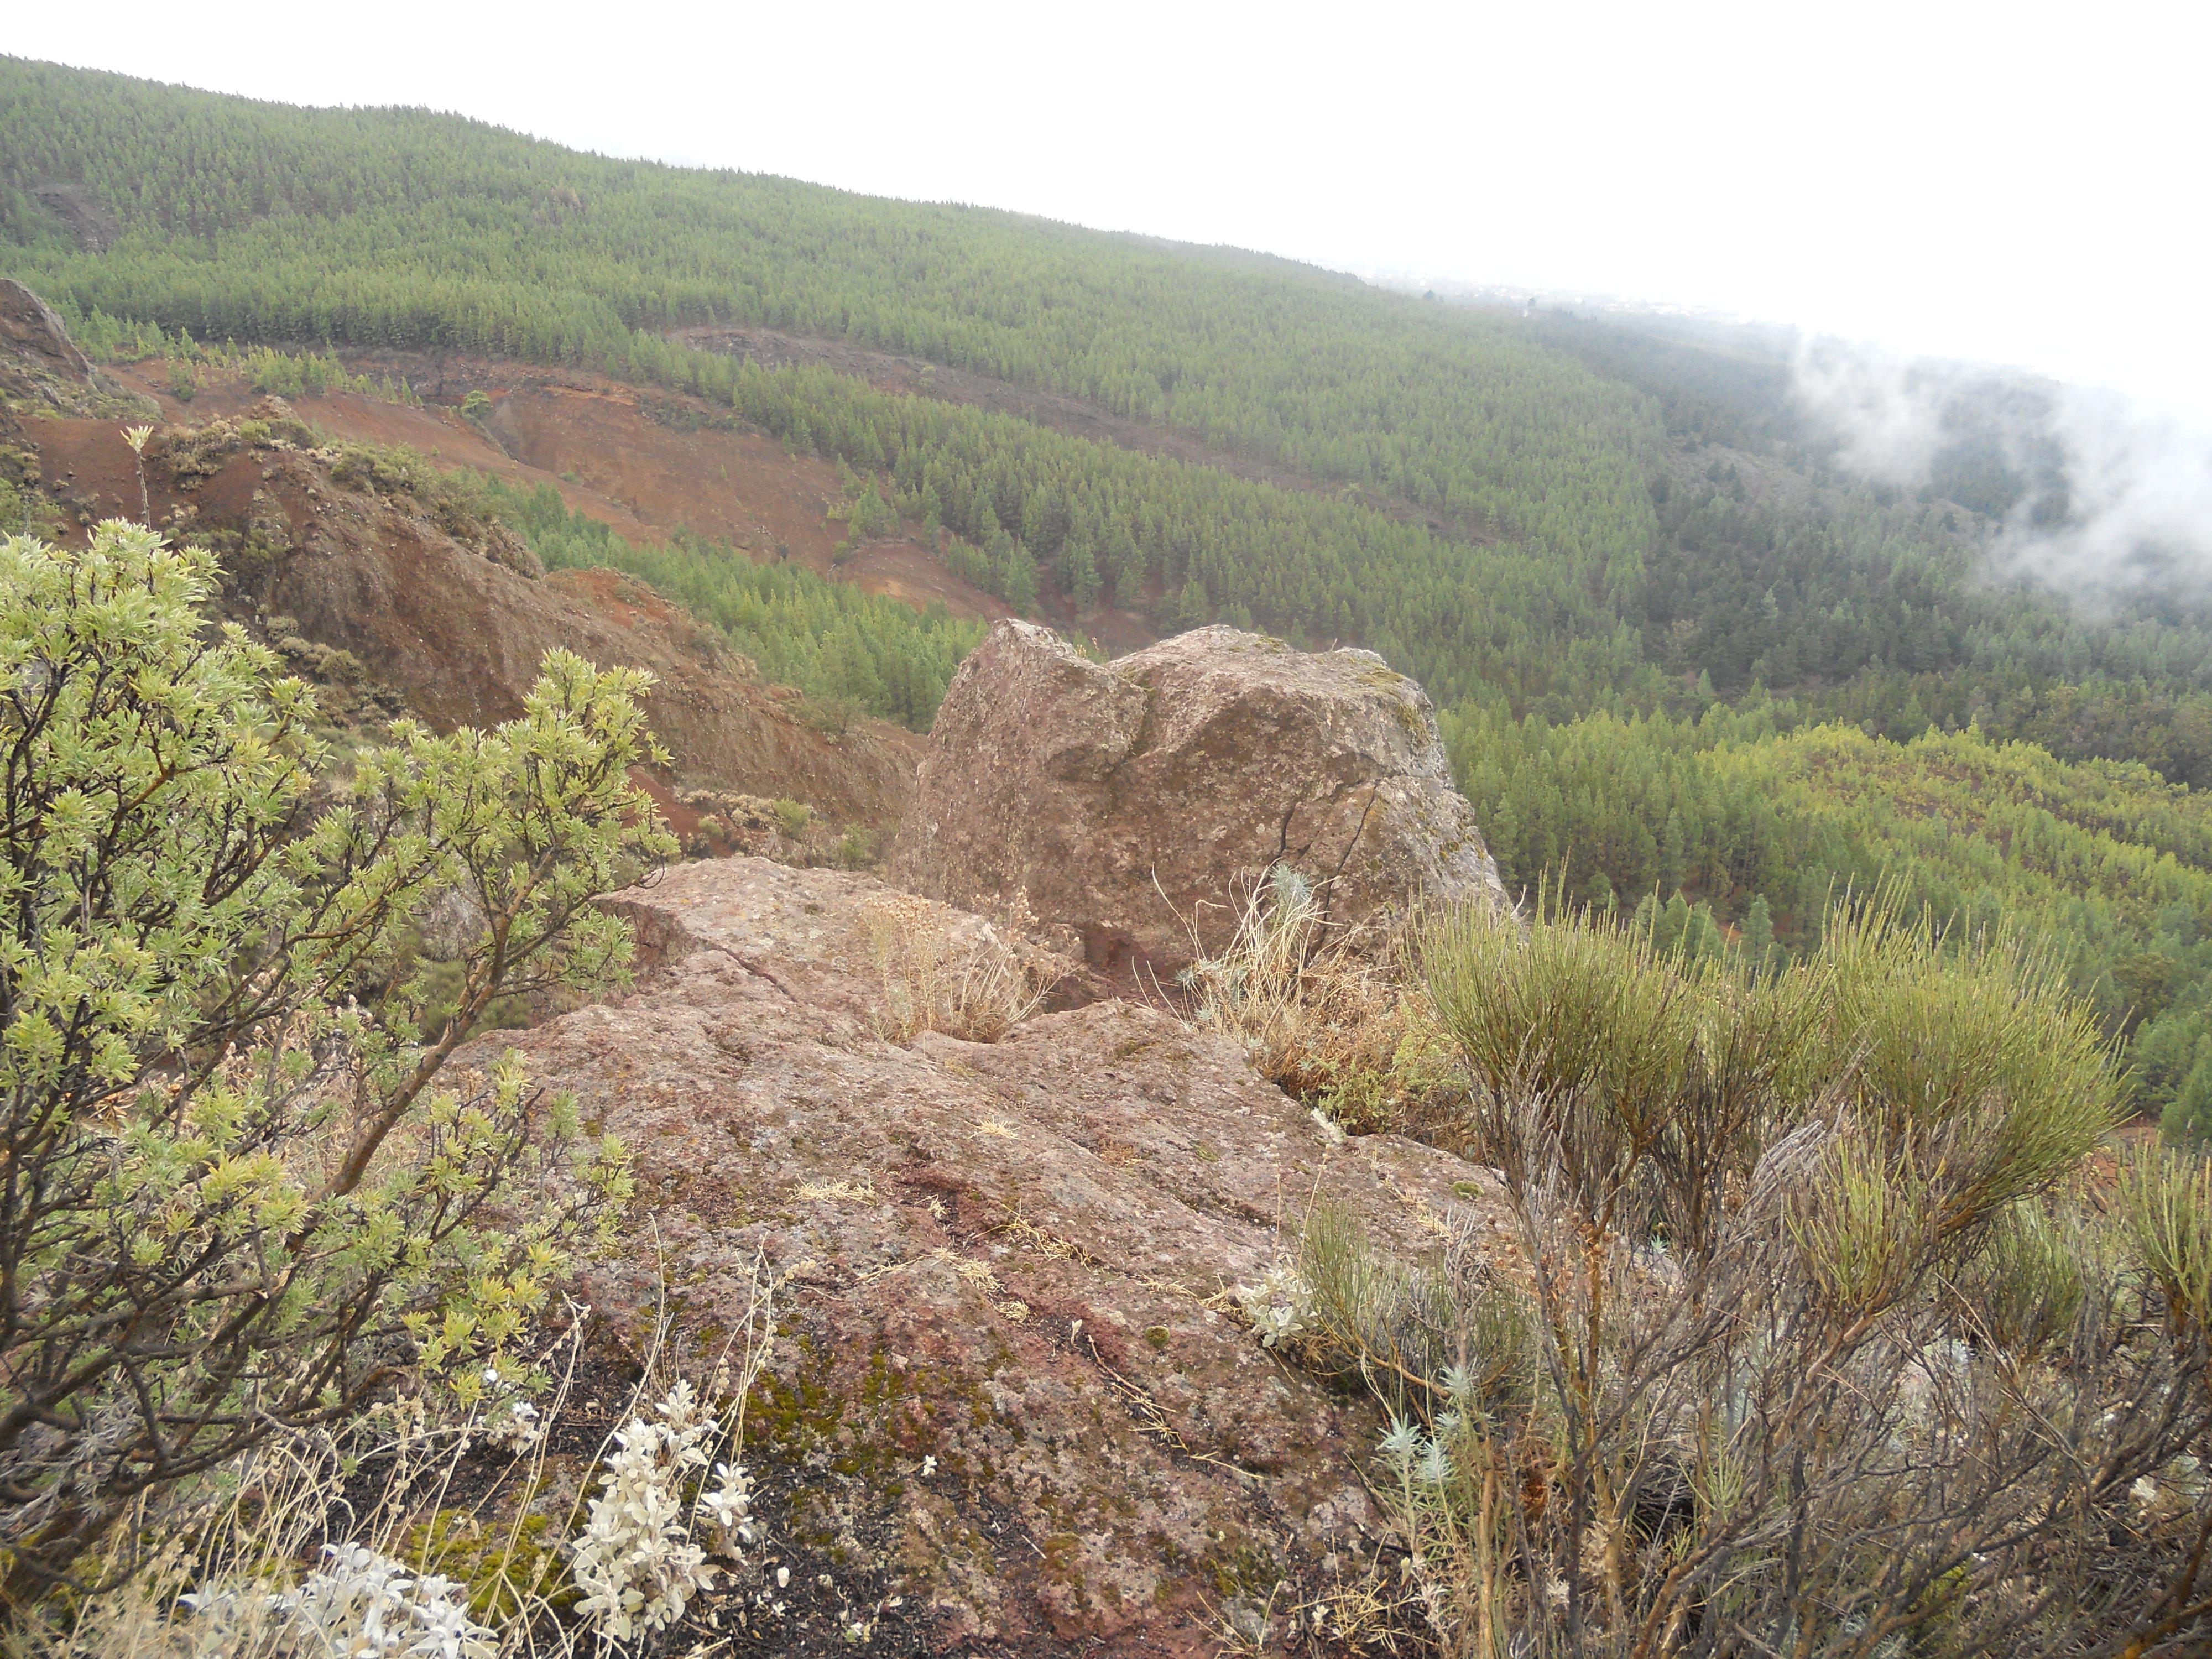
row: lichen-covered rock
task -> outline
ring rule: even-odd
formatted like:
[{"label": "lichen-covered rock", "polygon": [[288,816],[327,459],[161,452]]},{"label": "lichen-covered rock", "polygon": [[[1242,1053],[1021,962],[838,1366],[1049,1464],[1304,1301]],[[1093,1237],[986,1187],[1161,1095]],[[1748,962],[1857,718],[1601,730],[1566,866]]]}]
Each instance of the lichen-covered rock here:
[{"label": "lichen-covered rock", "polygon": [[1366,650],[1302,653],[1279,640],[1216,626],[1186,633],[1104,665],[1088,661],[1046,629],[1003,621],[962,666],[941,706],[890,866],[892,878],[916,891],[972,908],[996,910],[1022,894],[1042,922],[1074,928],[1097,966],[1140,961],[1164,973],[1223,943],[1234,926],[1234,902],[1276,865],[1288,865],[1315,884],[1333,922],[1387,923],[1416,896],[1503,903],[1505,897],[1468,804],[1453,789],[1431,703],[1419,685]]},{"label": "lichen-covered rock", "polygon": [[611,902],[636,921],[648,975],[628,1000],[487,1040],[464,1066],[512,1042],[539,1082],[574,1092],[586,1120],[621,1133],[635,1154],[639,1193],[634,1267],[596,1278],[590,1299],[603,1315],[649,1320],[659,1262],[682,1327],[708,1347],[738,1324],[756,1251],[775,1277],[786,1335],[748,1421],[747,1460],[784,1513],[773,1547],[799,1583],[870,1612],[887,1651],[1212,1655],[1221,1610],[1285,1609],[1370,1574],[1389,1535],[1355,1467],[1382,1427],[1358,1390],[1333,1390],[1261,1346],[1231,1294],[1294,1251],[1298,1223],[1316,1200],[1346,1206],[1383,1248],[1419,1258],[1454,1227],[1498,1224],[1496,1191],[1485,1170],[1395,1136],[1345,1140],[1255,1073],[1235,1046],[1120,1000],[1030,1019],[991,1044],[927,1032],[902,1046],[884,1037],[898,940],[933,931],[963,950],[985,939],[988,923],[860,876],[738,859],[679,866]]}]

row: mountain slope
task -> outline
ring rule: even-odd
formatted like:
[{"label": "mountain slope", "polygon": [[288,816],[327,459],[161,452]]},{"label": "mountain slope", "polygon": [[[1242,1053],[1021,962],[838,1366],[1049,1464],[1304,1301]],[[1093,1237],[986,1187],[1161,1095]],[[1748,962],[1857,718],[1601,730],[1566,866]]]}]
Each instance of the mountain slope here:
[{"label": "mountain slope", "polygon": [[[1749,689],[1830,690],[1868,674],[1972,678],[1972,702],[2017,690],[2013,668],[2200,684],[2212,639],[2200,616],[2130,617],[2123,629],[2085,623],[2049,596],[1990,593],[1972,580],[1982,516],[1955,500],[1901,501],[1838,475],[1792,418],[1772,344],[1514,315],[1400,296],[1280,260],[1085,231],[1012,215],[876,200],[789,181],[605,161],[457,118],[404,111],[306,111],[10,59],[0,64],[0,261],[74,307],[219,338],[331,341],[358,349],[477,352],[580,365],[706,395],[804,452],[826,450],[952,538],[947,565],[1021,611],[1038,606],[1079,626],[1101,605],[1146,613],[1160,631],[1212,619],[1374,647],[1451,700],[1490,685],[1556,720],[1599,702],[1647,708]],[[860,376],[888,353],[1010,388],[1002,397],[965,382],[942,396],[993,407],[921,419],[911,406],[941,395],[921,372],[884,392]],[[1881,694],[1885,730],[1942,695],[1926,682]],[[1122,447],[1147,428],[1190,440],[1174,459]],[[1249,477],[1207,483],[1208,456]],[[689,349],[707,340],[745,359]]]},{"label": "mountain slope", "polygon": [[[0,61],[0,186],[11,193],[3,226],[28,272],[82,306],[186,327],[198,336],[462,348],[540,361],[606,363],[629,357],[637,332],[733,323],[836,337],[1094,401],[1117,415],[1192,431],[1222,447],[1436,507],[1475,531],[1516,537],[1540,503],[1571,504],[1576,553],[1630,561],[1649,524],[1638,456],[1655,434],[1639,404],[1561,355],[1533,349],[1493,320],[1382,295],[1346,279],[1259,256],[1153,244],[997,212],[882,202],[793,181],[606,161],[458,118],[411,111],[306,111],[11,59]],[[57,180],[97,204],[117,228],[93,234],[45,204]]]},{"label": "mountain slope", "polygon": [[639,583],[606,569],[544,573],[520,538],[437,473],[397,453],[331,446],[273,399],[245,417],[157,429],[140,459],[125,442],[122,421],[143,417],[143,404],[99,382],[22,289],[0,288],[0,449],[32,527],[68,543],[99,518],[148,514],[171,534],[212,545],[223,559],[226,612],[272,643],[319,687],[325,714],[343,726],[370,729],[404,712],[440,726],[488,725],[517,715],[545,652],[558,646],[655,673],[649,717],[673,755],[675,781],[808,801],[830,818],[890,830],[909,793],[916,746],[911,734],[879,722],[853,722],[835,736],[805,719],[796,692],[770,684],[724,639]]},{"label": "mountain slope", "polygon": [[[46,282],[100,351],[164,360],[154,380],[189,386],[217,340],[331,343],[355,362],[482,399],[469,429],[538,465],[528,495],[489,485],[490,509],[562,562],[640,574],[785,675],[922,725],[950,635],[942,623],[890,646],[817,591],[788,661],[769,650],[784,549],[845,529],[817,573],[1050,619],[1116,647],[1210,620],[1374,648],[1425,682],[1462,731],[1461,778],[1498,823],[1501,860],[1525,883],[1565,858],[1575,896],[1706,904],[1716,928],[1803,945],[1799,898],[1764,873],[1769,854],[1899,879],[1965,918],[2012,908],[2046,932],[2078,921],[2033,880],[1996,798],[1951,797],[1944,821],[1995,851],[1961,863],[1893,804],[1915,797],[1929,732],[2045,744],[2053,764],[2142,762],[2170,783],[2212,784],[2212,607],[2190,592],[2133,592],[2097,605],[1991,576],[1992,526],[2035,480],[2005,477],[1978,416],[1921,491],[1859,479],[1792,398],[1785,341],[1682,322],[1511,314],[1392,295],[1276,259],[1092,233],[1011,215],[874,200],[787,181],[610,161],[422,111],[304,111],[0,59],[0,266]],[[592,461],[545,441],[521,386],[527,362],[677,392],[669,416],[837,482],[812,538],[757,533],[773,517],[754,485],[700,488],[710,446],[651,487],[708,521],[661,522]],[[2122,1037],[2208,1006],[2191,945],[2169,951],[2164,908],[2120,906],[2075,966]],[[1801,836],[1722,821],[1722,857],[1695,859],[1705,797],[1749,800],[1765,789],[1807,823],[1847,820],[1834,859]],[[1804,793],[1790,768],[1825,724],[1823,777],[1854,784]],[[2101,829],[2123,861],[2166,850],[2137,823]],[[1716,742],[1651,738],[1715,720],[1741,750],[1722,769]],[[2170,1106],[2182,1085],[2165,1064],[2144,1067],[2146,1105]],[[1650,775],[1613,790],[1601,759],[1616,743]],[[2130,963],[2155,955],[2179,964],[2154,996]],[[611,427],[601,448],[647,446]]]}]

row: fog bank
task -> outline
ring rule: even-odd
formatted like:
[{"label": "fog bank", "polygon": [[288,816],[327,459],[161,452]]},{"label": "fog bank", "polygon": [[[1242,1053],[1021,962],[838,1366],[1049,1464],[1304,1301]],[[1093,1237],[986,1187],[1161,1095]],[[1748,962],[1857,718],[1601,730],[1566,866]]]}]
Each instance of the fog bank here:
[{"label": "fog bank", "polygon": [[1994,550],[2001,568],[2089,595],[2166,584],[2212,585],[2212,421],[2100,389],[2062,384],[2012,370],[1905,357],[1831,337],[1804,341],[1793,364],[1793,392],[1814,425],[1837,442],[1837,460],[1861,476],[1963,505],[1992,521]]}]

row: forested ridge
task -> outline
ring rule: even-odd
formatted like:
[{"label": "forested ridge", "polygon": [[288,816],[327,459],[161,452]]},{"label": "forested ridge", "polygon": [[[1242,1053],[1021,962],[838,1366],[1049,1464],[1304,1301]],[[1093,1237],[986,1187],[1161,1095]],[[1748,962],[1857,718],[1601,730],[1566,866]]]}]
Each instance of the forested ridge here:
[{"label": "forested ridge", "polygon": [[[1481,533],[1517,538],[1548,502],[1573,550],[1632,562],[1649,525],[1638,457],[1656,434],[1642,404],[1563,356],[1530,349],[1496,320],[1381,296],[1348,279],[1260,256],[1161,246],[990,210],[883,202],[788,180],[601,159],[459,118],[405,110],[304,111],[14,59],[0,60],[0,204],[18,273],[87,308],[161,321],[198,336],[464,349],[629,371],[639,334],[720,322],[841,337],[1100,403],[1121,415],[1187,429],[1226,448],[1402,497]],[[33,195],[52,179],[88,187],[115,217],[119,233],[102,252],[86,254]]]},{"label": "forested ridge", "polygon": [[[1841,686],[1862,673],[2079,680],[2101,674],[2193,684],[2211,653],[2202,627],[2081,625],[2060,605],[1979,592],[1966,579],[1973,544],[1952,504],[1894,501],[1832,476],[1810,501],[1773,502],[1747,490],[1734,459],[1681,477],[1686,444],[1789,441],[1772,362],[1554,319],[1524,320],[1395,295],[1285,261],[1093,233],[1004,213],[878,201],[791,181],[604,160],[458,118],[410,111],[306,111],[11,59],[0,61],[0,209],[9,268],[86,319],[98,313],[187,330],[197,339],[461,348],[594,368],[699,392],[858,467],[937,475],[945,524],[990,559],[989,585],[1020,601],[1039,574],[1070,592],[1142,602],[1168,627],[1215,617],[1372,645],[1453,699],[1486,682],[1556,720],[1600,701],[1654,706],[1672,675],[1718,694]],[[1233,483],[1200,469],[868,389],[820,371],[759,372],[669,343],[662,330],[713,322],[759,323],[886,348],[1075,396],[1351,487],[1344,501]],[[114,234],[82,237],[38,196],[58,181],[95,198]],[[1934,712],[1938,689],[1915,684],[1892,713]],[[1434,524],[1358,509],[1395,498]]]},{"label": "forested ridge", "polygon": [[[1963,440],[1917,493],[1855,479],[1790,398],[1787,357],[1773,338],[1674,322],[1515,315],[1391,294],[1280,259],[1104,234],[993,210],[886,202],[776,179],[607,160],[425,111],[304,111],[0,58],[0,267],[56,300],[94,347],[191,354],[222,346],[466,351],[581,368],[686,392],[847,470],[855,531],[916,527],[951,568],[1029,611],[1044,597],[1143,611],[1163,632],[1213,620],[1375,648],[1423,680],[1444,708],[1451,757],[1514,886],[1560,874],[1576,897],[1634,908],[1686,949],[1809,950],[1826,890],[1891,876],[1935,911],[1974,928],[2011,921],[2052,939],[2137,1062],[2137,1102],[2182,1129],[2212,1130],[2212,828],[2197,790],[2212,784],[2212,616],[2198,597],[2168,592],[2090,605],[1987,574],[1990,518],[2050,482],[2014,476],[1996,450]],[[975,625],[911,613],[704,541],[636,547],[553,501],[483,483],[488,501],[556,563],[619,564],[719,624],[768,672],[817,699],[924,726]],[[1309,478],[1291,489],[810,368],[774,368],[687,349],[672,333],[717,324],[829,337],[1079,398]]]}]

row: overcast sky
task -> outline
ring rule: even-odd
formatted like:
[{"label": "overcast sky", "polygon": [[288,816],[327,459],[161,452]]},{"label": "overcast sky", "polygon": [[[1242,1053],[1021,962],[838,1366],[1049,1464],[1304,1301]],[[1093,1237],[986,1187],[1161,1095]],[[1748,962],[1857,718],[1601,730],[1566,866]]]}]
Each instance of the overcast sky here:
[{"label": "overcast sky", "polygon": [[100,4],[11,8],[4,51],[300,103],[427,104],[608,153],[743,167],[899,197],[981,202],[1095,225],[1264,249],[1345,268],[1590,290],[1695,304],[1844,332],[1897,349],[2012,362],[2212,412],[2212,325],[2204,318],[2212,5],[2113,0],[2060,7],[2022,0],[1474,4],[956,3],[466,4],[289,7],[252,14],[111,0]]}]

